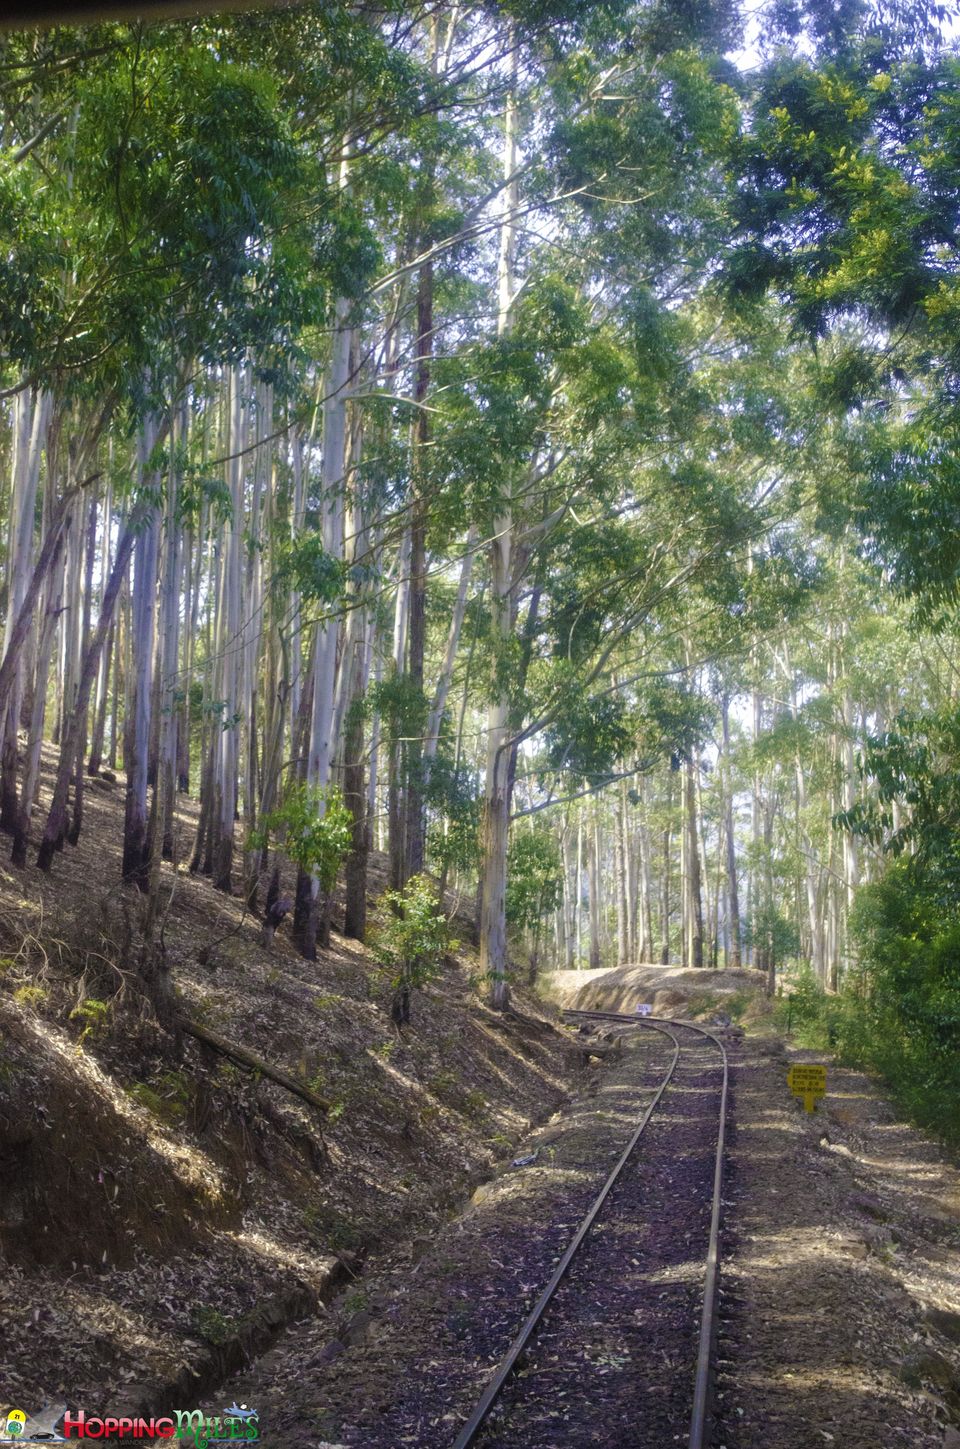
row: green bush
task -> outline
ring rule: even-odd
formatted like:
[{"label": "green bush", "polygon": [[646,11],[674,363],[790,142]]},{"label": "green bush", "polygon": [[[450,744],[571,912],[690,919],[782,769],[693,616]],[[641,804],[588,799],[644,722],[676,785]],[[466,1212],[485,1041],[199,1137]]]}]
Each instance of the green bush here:
[{"label": "green bush", "polygon": [[70,1013],[70,1018],[83,1023],[79,1039],[82,1044],[89,1037],[97,1037],[103,1034],[109,1026],[112,1008],[110,1003],[93,997],[87,997],[77,1004]]},{"label": "green bush", "polygon": [[936,876],[903,859],[892,865],[883,877],[860,892],[850,924],[860,947],[862,1011],[868,1031],[863,1049],[866,1060],[888,1079],[896,1096],[916,1120],[935,1129],[954,1144],[960,1144],[960,907],[944,893]]},{"label": "green bush", "polygon": [[382,924],[370,934],[369,943],[373,958],[388,971],[394,992],[393,1016],[397,1022],[409,1020],[409,995],[412,988],[423,985],[439,972],[444,956],[457,948],[459,943],[451,938],[449,923],[440,905],[435,887],[428,877],[420,875],[411,878],[403,890],[386,892],[379,900],[384,912]]},{"label": "green bush", "polygon": [[894,1099],[915,1121],[935,1131],[954,1146],[960,1145],[960,910],[950,904],[914,862],[900,861],[891,865],[883,877],[860,891],[851,919],[851,931],[859,949],[859,962],[839,993],[827,994],[809,971],[800,974],[793,993],[777,1000],[776,1021],[804,1048],[833,1051],[841,1062],[879,1072],[889,1085]]},{"label": "green bush", "polygon": [[[863,1059],[886,1076],[898,1101],[920,1122],[936,1130],[954,1145],[960,1145],[960,710],[954,704],[913,716],[901,713],[890,730],[869,742],[860,771],[875,787],[866,801],[837,818],[843,828],[880,845],[892,861],[881,878],[860,891],[850,920],[859,951],[860,973],[859,992]],[[897,817],[892,805],[898,801],[905,807]]]},{"label": "green bush", "polygon": [[865,1047],[866,1025],[859,987],[850,981],[841,994],[826,993],[809,967],[803,967],[797,977],[791,994],[778,998],[774,1011],[774,1019],[779,1027],[788,1032],[800,1047],[812,1050],[834,1052],[851,1065],[866,1065]]}]

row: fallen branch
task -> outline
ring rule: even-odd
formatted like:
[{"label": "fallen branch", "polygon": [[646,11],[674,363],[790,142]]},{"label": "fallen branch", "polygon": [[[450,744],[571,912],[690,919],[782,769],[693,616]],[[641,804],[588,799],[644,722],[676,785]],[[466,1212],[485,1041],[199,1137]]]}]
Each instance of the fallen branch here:
[{"label": "fallen branch", "polygon": [[222,1037],[190,1019],[180,1016],[176,1023],[183,1032],[206,1044],[235,1063],[249,1070],[256,1072],[292,1093],[325,1114],[330,1110],[330,1103],[281,1070],[272,1066],[259,1056],[245,1048]]},{"label": "fallen branch", "polygon": [[541,1034],[556,1034],[557,1029],[555,1024],[549,1021],[535,1018],[521,1012],[508,1004],[505,1010],[505,1015],[515,1020],[523,1026]]}]

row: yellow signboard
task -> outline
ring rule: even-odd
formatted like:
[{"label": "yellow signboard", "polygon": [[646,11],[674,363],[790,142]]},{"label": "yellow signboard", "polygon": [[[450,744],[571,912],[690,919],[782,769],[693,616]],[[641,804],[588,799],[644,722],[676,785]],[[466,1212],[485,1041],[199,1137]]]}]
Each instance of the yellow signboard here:
[{"label": "yellow signboard", "polygon": [[803,1098],[806,1111],[811,1112],[815,1111],[816,1101],[827,1093],[827,1070],[824,1064],[797,1063],[791,1066],[788,1071],[787,1078],[788,1087],[795,1096]]}]

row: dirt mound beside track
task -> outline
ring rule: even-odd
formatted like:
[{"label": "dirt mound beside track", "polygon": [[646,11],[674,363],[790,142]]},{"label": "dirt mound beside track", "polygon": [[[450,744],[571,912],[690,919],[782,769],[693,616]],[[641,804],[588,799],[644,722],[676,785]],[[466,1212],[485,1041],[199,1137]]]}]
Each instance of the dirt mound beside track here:
[{"label": "dirt mound beside track", "polygon": [[753,969],[713,970],[654,965],[635,965],[603,970],[554,972],[544,978],[545,993],[562,1008],[632,1012],[642,1003],[649,1003],[657,1014],[683,1014],[686,1010],[723,1009],[722,999],[736,994],[749,995],[762,990],[765,982],[764,973]]}]

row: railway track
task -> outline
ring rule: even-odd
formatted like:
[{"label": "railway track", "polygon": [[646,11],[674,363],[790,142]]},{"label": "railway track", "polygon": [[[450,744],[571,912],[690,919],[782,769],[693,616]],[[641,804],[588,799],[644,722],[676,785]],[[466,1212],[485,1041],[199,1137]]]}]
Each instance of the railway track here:
[{"label": "railway track", "polygon": [[452,1449],[564,1449],[607,1444],[632,1449],[659,1449],[685,1438],[689,1449],[707,1449],[718,1282],[720,1214],[728,1084],[727,1053],[718,1036],[688,1023],[602,1012],[566,1012],[572,1019],[606,1021],[663,1034],[673,1045],[670,1062],[620,1156],[455,1441]]}]

